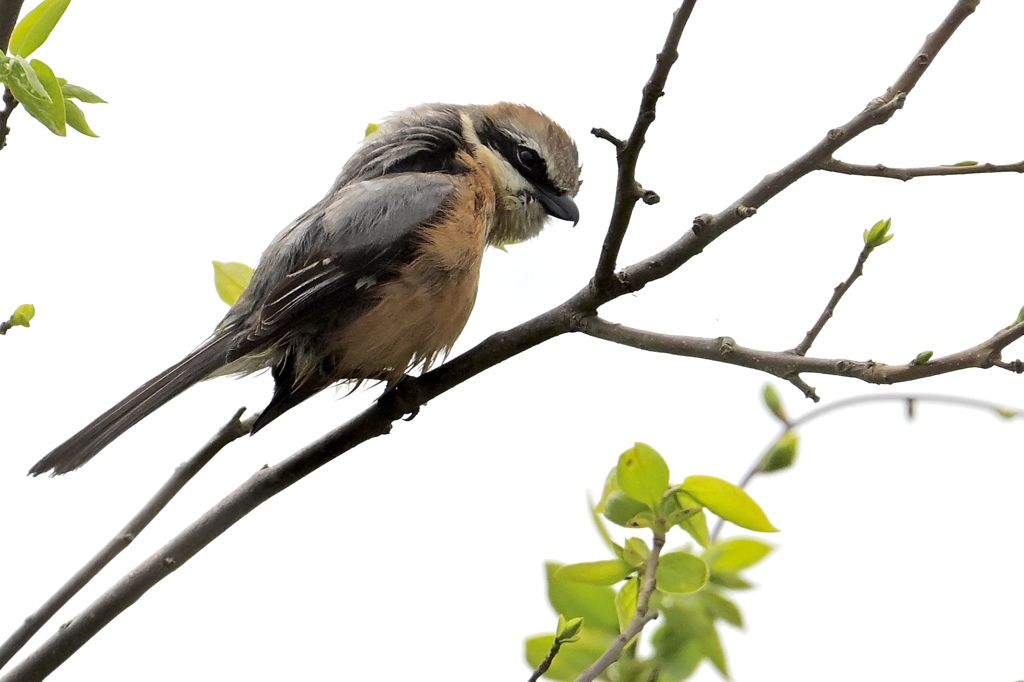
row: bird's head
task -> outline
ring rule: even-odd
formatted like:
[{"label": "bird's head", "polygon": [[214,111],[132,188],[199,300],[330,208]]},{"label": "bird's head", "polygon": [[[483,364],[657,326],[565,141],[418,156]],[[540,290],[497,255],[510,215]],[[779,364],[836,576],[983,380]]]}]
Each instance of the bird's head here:
[{"label": "bird's head", "polygon": [[580,168],[577,148],[573,140],[563,128],[546,116],[527,106],[509,103],[499,103],[494,105],[466,107],[464,111],[464,134],[474,145],[474,155],[488,170],[494,182],[497,202],[495,220],[487,235],[488,244],[495,245],[524,241],[538,235],[549,216],[577,224],[580,212],[573,200],[580,186]]}]

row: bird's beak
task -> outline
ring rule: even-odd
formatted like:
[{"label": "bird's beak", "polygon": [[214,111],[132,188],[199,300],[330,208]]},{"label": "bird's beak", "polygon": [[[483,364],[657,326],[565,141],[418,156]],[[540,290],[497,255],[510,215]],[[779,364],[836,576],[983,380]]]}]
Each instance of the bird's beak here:
[{"label": "bird's beak", "polygon": [[561,220],[572,221],[574,227],[578,222],[580,217],[579,210],[572,197],[567,194],[557,194],[537,187],[537,195],[538,199],[550,216]]}]

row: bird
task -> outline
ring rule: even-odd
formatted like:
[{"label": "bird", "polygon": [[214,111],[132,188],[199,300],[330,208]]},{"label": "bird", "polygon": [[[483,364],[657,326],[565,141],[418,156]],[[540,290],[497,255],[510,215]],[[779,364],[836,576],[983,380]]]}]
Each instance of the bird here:
[{"label": "bird", "polygon": [[281,231],[261,255],[250,282],[207,340],[90,423],[31,467],[29,475],[60,475],[79,468],[131,427],[194,384],[214,376],[248,374],[269,369],[275,383],[272,399],[251,425],[253,434],[293,407],[330,386],[384,381],[390,389],[415,368],[429,369],[439,358],[443,359],[464,328],[475,304],[484,247],[522,242],[539,235],[549,218],[578,224],[580,215],[574,199],[581,185],[578,149],[571,136],[551,118],[524,104],[501,102],[487,105],[423,104],[394,113],[367,135],[344,166],[326,195]]}]

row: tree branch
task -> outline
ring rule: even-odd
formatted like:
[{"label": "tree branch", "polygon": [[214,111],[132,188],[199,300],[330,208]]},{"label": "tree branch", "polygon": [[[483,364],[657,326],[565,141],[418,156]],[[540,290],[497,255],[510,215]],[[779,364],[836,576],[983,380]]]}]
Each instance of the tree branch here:
[{"label": "tree branch", "polygon": [[615,198],[608,228],[594,276],[594,286],[600,289],[607,289],[614,280],[614,272],[622,243],[631,220],[632,213],[637,201],[642,199],[648,204],[657,203],[657,195],[652,192],[645,192],[636,181],[635,174],[640,153],[646,141],[646,133],[655,120],[658,99],[663,95],[669,72],[678,58],[678,47],[681,37],[697,0],[685,0],[675,12],[662,50],[657,56],[655,69],[644,88],[639,112],[628,140],[624,142],[619,140],[603,129],[594,128],[591,133],[598,137],[610,141],[616,147],[618,171]]},{"label": "tree branch", "polygon": [[[707,338],[662,334],[628,327],[610,322],[598,317],[591,317],[581,321],[581,331],[594,337],[647,351],[704,359],[761,371],[794,383],[800,373],[808,373],[847,377],[873,384],[890,384],[911,381],[970,368],[999,367],[1020,373],[1024,363],[1002,363],[1000,353],[1006,346],[1024,336],[1024,322],[1003,329],[985,341],[973,347],[921,364],[889,365],[868,360],[862,361],[805,357],[790,351],[768,351],[745,348],[729,337]],[[801,388],[807,397],[818,400],[812,389]]]},{"label": "tree branch", "polygon": [[0,669],[4,666],[55,613],[137,537],[182,488],[222,449],[231,442],[250,432],[254,416],[243,421],[239,419],[246,408],[241,408],[213,437],[210,441],[191,458],[177,467],[171,477],[130,521],[89,561],[33,614],[26,618],[22,624],[0,647]]},{"label": "tree branch", "polygon": [[[17,23],[21,8],[24,0],[0,0],[0,54],[6,54],[12,32]],[[0,151],[6,146],[6,140],[10,130],[7,124],[11,114],[18,103],[8,88],[4,87],[3,99],[4,107],[0,112]]]},{"label": "tree branch", "polygon": [[661,552],[665,543],[665,536],[655,533],[652,549],[645,565],[641,586],[639,591],[636,611],[630,621],[611,646],[602,656],[576,678],[575,682],[592,682],[613,663],[620,658],[625,647],[642,631],[646,624],[658,617],[658,611],[650,609],[650,601],[656,587],[656,572]]},{"label": "tree branch", "polygon": [[791,352],[801,356],[805,355],[832,316],[839,302],[853,284],[863,273],[863,267],[868,257],[874,250],[873,246],[865,244],[860,253],[854,268],[848,278],[836,287],[829,301],[811,330],[807,331],[803,340]]},{"label": "tree branch", "polygon": [[628,267],[620,275],[621,284],[615,291],[635,292],[647,284],[672,273],[737,224],[756,213],[757,209],[801,178],[817,169],[841,147],[867,130],[888,121],[904,104],[905,99],[951,35],[976,8],[980,0],[959,0],[934,32],[929,35],[911,63],[882,96],[871,101],[866,108],[845,124],[829,131],[823,139],[797,159],[778,171],[768,175],[736,201],[716,215],[704,214],[695,218],[692,228],[677,241],[656,255]]},{"label": "tree branch", "polygon": [[[1008,408],[989,401],[966,397],[935,394],[871,394],[842,399],[810,410],[799,418],[784,423],[782,434],[840,410],[865,404],[887,402],[898,402],[907,404],[908,418],[912,418],[915,404],[922,402],[950,405],[986,411],[1005,419],[1024,418],[1024,411]],[[754,478],[763,473],[762,464],[777,440],[770,443],[754,461],[737,484],[741,488],[746,488]],[[719,517],[710,535],[712,542],[718,539],[726,521]]]},{"label": "tree branch", "polygon": [[888,178],[907,181],[917,177],[967,175],[993,173],[1024,173],[1024,161],[1007,164],[994,164],[988,163],[969,165],[944,165],[928,167],[918,167],[898,168],[888,167],[882,164],[870,165],[851,164],[832,158],[828,158],[819,166],[820,170],[850,175]]},{"label": "tree branch", "polygon": [[17,22],[23,4],[23,0],[0,0],[0,53],[6,54],[9,46],[10,39]]}]

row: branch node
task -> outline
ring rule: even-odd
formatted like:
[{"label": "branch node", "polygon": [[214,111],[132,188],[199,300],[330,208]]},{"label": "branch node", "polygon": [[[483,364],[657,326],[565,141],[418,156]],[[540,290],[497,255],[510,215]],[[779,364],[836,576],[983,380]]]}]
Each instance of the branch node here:
[{"label": "branch node", "polygon": [[744,219],[751,217],[757,213],[757,208],[752,206],[738,205],[735,210],[737,216]]},{"label": "branch node", "polygon": [[696,216],[693,221],[691,230],[695,236],[699,236],[702,231],[714,223],[715,217],[710,214],[707,213]]},{"label": "branch node", "polygon": [[591,129],[591,134],[598,138],[609,142],[616,148],[617,152],[621,152],[625,148],[626,144],[624,141],[614,136],[607,130],[603,128],[598,128],[596,127]]},{"label": "branch node", "polygon": [[647,205],[653,205],[658,204],[661,200],[659,195],[655,192],[651,190],[641,190],[641,200]]}]

